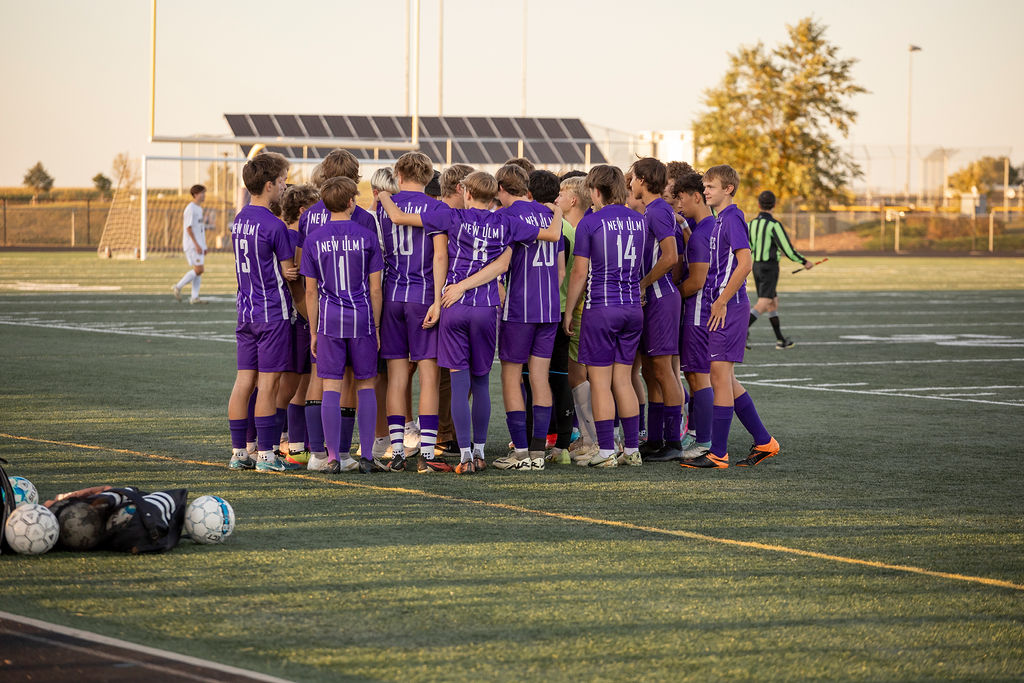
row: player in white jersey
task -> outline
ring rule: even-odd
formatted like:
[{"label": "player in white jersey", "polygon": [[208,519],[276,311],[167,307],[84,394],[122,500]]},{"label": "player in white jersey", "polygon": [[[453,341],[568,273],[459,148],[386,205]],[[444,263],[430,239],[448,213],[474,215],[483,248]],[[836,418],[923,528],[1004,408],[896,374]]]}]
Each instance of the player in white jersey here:
[{"label": "player in white jersey", "polygon": [[201,277],[204,271],[205,255],[207,247],[205,237],[205,228],[202,206],[206,196],[206,189],[203,185],[197,184],[190,187],[190,193],[192,200],[185,208],[183,216],[183,249],[187,260],[192,269],[185,274],[172,288],[172,293],[176,300],[182,301],[181,291],[184,287],[191,283],[190,304],[205,304],[206,302],[199,297]]}]

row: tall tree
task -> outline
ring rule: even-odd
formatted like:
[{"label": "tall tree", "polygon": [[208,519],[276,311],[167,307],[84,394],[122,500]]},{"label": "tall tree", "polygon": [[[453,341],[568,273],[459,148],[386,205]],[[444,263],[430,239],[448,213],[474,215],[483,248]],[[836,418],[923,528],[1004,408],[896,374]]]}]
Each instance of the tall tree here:
[{"label": "tall tree", "polygon": [[117,189],[123,187],[131,189],[137,187],[140,181],[140,174],[135,160],[127,152],[123,152],[116,155],[112,163],[112,169]]},{"label": "tall tree", "polygon": [[100,193],[101,197],[109,196],[112,185],[112,180],[100,172],[95,175],[92,179],[95,189]]},{"label": "tall tree", "polygon": [[761,43],[742,47],[730,57],[730,66],[719,86],[705,91],[703,103],[706,108],[694,124],[699,160],[704,166],[726,163],[738,170],[744,186],[750,193],[771,188],[780,199],[801,198],[811,204],[823,205],[840,196],[850,180],[862,174],[856,162],[839,148],[835,136],[845,136],[858,114],[846,104],[850,97],[867,91],[852,80],[851,71],[856,59],[840,59],[837,48],[825,39],[826,26],[808,17],[787,27],[788,41],[770,50]]},{"label": "tall tree", "polygon": [[54,183],[54,179],[46,170],[41,161],[40,161],[25,172],[23,179],[23,184],[34,191],[32,200],[33,204],[37,199],[40,192],[48,192],[52,187]]},{"label": "tall tree", "polygon": [[[1001,187],[1003,183],[1006,157],[986,156],[972,162],[949,177],[949,185],[956,190],[963,192],[970,192],[974,187],[981,195],[987,195],[997,186]],[[1008,171],[1010,188],[1021,184],[1020,169],[1010,165]]]}]

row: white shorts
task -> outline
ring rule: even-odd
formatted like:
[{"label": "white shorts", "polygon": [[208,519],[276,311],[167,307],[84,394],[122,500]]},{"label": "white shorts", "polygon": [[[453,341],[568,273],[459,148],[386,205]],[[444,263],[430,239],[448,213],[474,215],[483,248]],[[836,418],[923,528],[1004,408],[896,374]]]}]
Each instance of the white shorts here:
[{"label": "white shorts", "polygon": [[193,266],[200,266],[204,265],[205,256],[198,253],[194,247],[184,248],[184,252],[189,265]]}]

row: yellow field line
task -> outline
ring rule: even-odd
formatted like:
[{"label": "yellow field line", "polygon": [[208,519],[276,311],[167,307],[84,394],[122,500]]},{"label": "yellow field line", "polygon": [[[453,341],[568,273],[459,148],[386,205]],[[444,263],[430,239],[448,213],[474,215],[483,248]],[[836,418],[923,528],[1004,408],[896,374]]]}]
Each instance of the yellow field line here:
[{"label": "yellow field line", "polygon": [[[388,493],[401,493],[450,502],[475,505],[498,510],[544,516],[565,521],[579,522],[609,527],[618,528],[758,550],[768,551],[878,569],[911,573],[940,578],[1024,591],[1024,584],[983,577],[931,570],[919,567],[866,560],[752,541],[745,541],[712,536],[691,531],[666,529],[612,520],[535,509],[512,504],[491,502],[459,497],[402,487],[382,486],[321,477],[289,471],[287,477],[304,479],[318,483]],[[227,468],[227,463],[213,463],[123,449],[43,439],[0,433],[0,437],[25,441],[139,456],[151,459],[208,467]]]}]

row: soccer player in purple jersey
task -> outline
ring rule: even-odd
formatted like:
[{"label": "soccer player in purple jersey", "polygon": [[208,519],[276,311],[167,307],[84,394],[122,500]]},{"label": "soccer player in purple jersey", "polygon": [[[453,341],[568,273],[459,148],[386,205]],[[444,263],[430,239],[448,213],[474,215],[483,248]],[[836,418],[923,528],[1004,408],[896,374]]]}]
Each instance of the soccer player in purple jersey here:
[{"label": "soccer player in purple jersey", "polygon": [[[311,372],[309,323],[303,316],[296,316],[293,326],[293,366],[290,372],[283,375],[277,402],[278,412],[286,410],[287,431],[282,434],[281,453],[289,463],[305,466],[309,460],[306,445],[305,399]],[[281,199],[282,219],[289,228],[289,237],[297,251],[299,236],[297,229],[299,220],[306,210],[320,199],[318,191],[310,185],[294,185],[287,188]],[[296,255],[296,263],[300,262]]]},{"label": "soccer player in purple jersey", "polygon": [[377,411],[374,383],[377,375],[378,325],[382,302],[381,275],[383,264],[377,235],[351,220],[358,186],[350,178],[336,177],[325,182],[321,190],[322,200],[332,219],[308,236],[300,270],[306,279],[306,307],[309,314],[312,354],[318,361],[318,372],[323,382],[322,419],[328,460],[321,472],[338,473],[342,471],[339,445],[342,441],[341,406],[342,381],[348,372],[354,377],[358,398],[357,414],[361,446],[360,471],[365,474],[385,469],[372,455],[372,443]]},{"label": "soccer player in purple jersey", "polygon": [[679,345],[680,295],[672,279],[672,270],[678,259],[677,233],[682,233],[676,224],[674,209],[661,197],[666,181],[666,166],[658,160],[650,157],[636,161],[632,167],[633,178],[630,192],[644,204],[646,222],[651,235],[644,253],[644,269],[646,273],[640,283],[644,296],[644,326],[640,349],[649,398],[648,427],[648,440],[641,452],[644,457],[654,462],[681,459],[682,388],[673,361],[673,356],[678,354]]},{"label": "soccer player in purple jersey", "polygon": [[[545,465],[545,446],[552,408],[552,395],[548,375],[560,313],[559,287],[565,272],[563,242],[539,241],[514,243],[505,285],[506,294],[502,311],[498,347],[507,424],[514,447],[512,453],[493,462],[498,469],[543,470]],[[529,176],[518,166],[509,164],[500,168],[495,175],[498,186],[497,196],[503,207],[498,213],[515,217],[539,228],[549,228],[554,213],[545,206],[529,198]],[[533,434],[528,437],[524,395],[522,385],[523,366],[527,363],[533,403]]]},{"label": "soccer player in purple jersey", "polygon": [[[599,451],[589,462],[590,466],[613,467],[621,464],[642,465],[639,451],[639,405],[631,380],[631,371],[640,339],[643,323],[640,285],[642,266],[641,256],[645,251],[648,232],[643,216],[625,207],[628,191],[622,172],[614,166],[598,165],[591,169],[587,178],[595,211],[583,218],[577,226],[574,259],[563,322],[566,333],[573,334],[573,321],[570,313],[586,285],[588,289],[580,330],[579,363],[587,365]],[[620,462],[615,453],[614,422],[616,407],[623,427],[624,447]]]},{"label": "soccer player in purple jersey", "polygon": [[[275,404],[281,373],[289,368],[292,351],[291,321],[293,313],[293,292],[301,298],[295,306],[304,313],[293,257],[294,249],[288,237],[286,225],[270,211],[269,204],[278,200],[285,188],[288,163],[280,154],[264,153],[253,157],[242,169],[243,182],[251,195],[251,203],[240,211],[231,226],[238,290],[236,299],[238,322],[236,329],[238,370],[228,408],[233,453],[230,463],[231,469],[251,469],[280,472],[293,468],[277,458],[273,449],[280,437]],[[257,436],[257,457],[255,463],[245,449],[249,398],[258,387],[254,410]]]},{"label": "soccer player in purple jersey", "polygon": [[[489,373],[494,360],[499,293],[496,278],[506,269],[512,243],[540,239],[554,242],[560,238],[561,210],[556,211],[551,224],[543,229],[507,214],[493,213],[487,209],[498,190],[496,178],[484,172],[473,172],[462,181],[465,209],[440,209],[422,214],[407,214],[396,210],[387,198],[381,200],[392,222],[424,226],[428,232],[446,232],[448,241],[448,271],[442,298],[442,312],[438,356],[439,365],[451,369],[452,413],[460,449],[460,463],[456,468],[457,474],[468,474],[486,466],[484,451],[490,414]],[[469,396],[471,385],[473,394],[472,441],[470,437],[470,413]]]},{"label": "soccer player in purple jersey", "polygon": [[[420,373],[419,413],[420,429],[420,453],[416,464],[429,467],[427,455],[433,455],[438,432],[438,404],[437,325],[440,314],[440,297],[447,271],[447,237],[442,233],[429,234],[423,227],[395,224],[388,217],[380,203],[377,208],[377,218],[380,225],[385,263],[384,276],[384,301],[381,322],[381,356],[388,364],[387,420],[393,454],[390,469],[394,471],[406,470],[404,448],[406,398],[413,368]],[[418,152],[409,152],[398,158],[394,170],[399,192],[388,197],[401,212],[419,214],[443,207],[443,203],[426,195],[423,190],[433,176],[433,168],[428,156]],[[448,468],[441,460],[434,464]]]},{"label": "soccer player in purple jersey", "polygon": [[685,268],[680,269],[677,282],[684,301],[681,332],[680,354],[682,369],[691,391],[691,427],[695,431],[692,443],[683,452],[684,459],[696,458],[710,448],[713,406],[713,393],[711,387],[707,321],[710,315],[710,301],[703,295],[710,259],[710,235],[716,219],[705,202],[702,176],[691,168],[676,179],[672,190],[681,214],[694,224],[685,245]]},{"label": "soccer player in purple jersey", "polygon": [[752,466],[779,452],[779,444],[764,428],[750,396],[734,376],[734,364],[743,360],[749,306],[745,286],[746,276],[750,273],[752,262],[746,224],[742,213],[733,201],[740,177],[729,165],[710,167],[703,176],[704,195],[709,207],[718,212],[709,237],[709,269],[703,293],[711,302],[708,323],[708,350],[713,398],[712,432],[710,450],[694,459],[681,461],[680,466],[696,468],[728,468],[728,437],[734,412],[755,440],[745,460],[735,463],[739,466]]}]

